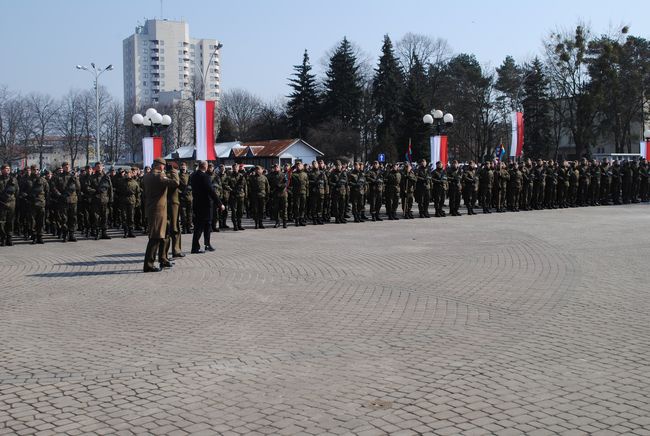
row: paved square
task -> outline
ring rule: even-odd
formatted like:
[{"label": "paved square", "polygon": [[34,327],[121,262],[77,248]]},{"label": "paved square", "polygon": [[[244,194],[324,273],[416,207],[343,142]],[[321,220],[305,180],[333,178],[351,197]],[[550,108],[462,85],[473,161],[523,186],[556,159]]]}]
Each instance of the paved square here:
[{"label": "paved square", "polygon": [[650,205],[638,205],[469,216],[453,218],[228,232],[213,235],[217,253],[187,256],[171,272],[141,274],[145,238],[46,244],[43,248],[26,245],[0,249],[0,407],[0,434],[306,434],[408,435],[413,434],[650,434],[650,297],[648,284],[650,257]]}]

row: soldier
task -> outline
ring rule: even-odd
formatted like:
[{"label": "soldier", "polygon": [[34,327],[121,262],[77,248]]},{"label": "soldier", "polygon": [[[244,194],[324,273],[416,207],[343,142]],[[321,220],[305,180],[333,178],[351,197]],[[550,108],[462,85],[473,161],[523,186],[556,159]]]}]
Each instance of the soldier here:
[{"label": "soldier", "polygon": [[287,195],[288,175],[280,170],[279,164],[274,164],[271,171],[267,177],[271,191],[273,214],[276,220],[274,228],[278,228],[281,220],[283,228],[287,229]]},{"label": "soldier", "polygon": [[443,209],[447,190],[448,189],[447,180],[447,175],[442,166],[442,162],[438,161],[434,170],[431,175],[433,199],[436,217],[445,217],[446,215]]},{"label": "soldier", "polygon": [[165,240],[164,250],[167,255],[171,246],[172,258],[182,258],[186,255],[182,252],[181,239],[181,233],[179,225],[180,197],[179,187],[180,185],[180,178],[178,172],[171,164],[166,164],[166,174],[169,179],[175,179],[179,182],[176,186],[170,185],[167,188],[167,217],[168,221],[166,230],[167,236]]},{"label": "soldier", "polygon": [[241,223],[243,212],[244,202],[247,195],[247,184],[246,179],[240,168],[239,164],[236,163],[232,165],[232,169],[228,179],[228,183],[230,190],[230,197],[231,219],[234,231],[243,231],[244,229]]},{"label": "soldier", "polygon": [[48,185],[49,194],[46,199],[45,224],[45,230],[54,236],[61,237],[61,231],[57,220],[58,216],[59,203],[58,198],[53,194],[54,185],[54,181],[52,173],[46,169],[42,171],[42,175],[45,179]]},{"label": "soldier", "polygon": [[[167,253],[165,249],[165,240],[168,236],[167,229],[168,218],[167,201],[167,190],[171,187],[178,187],[179,182],[177,173],[173,168],[170,172],[172,177],[168,177],[164,172],[164,168],[166,164],[165,160],[161,158],[155,158],[153,166],[153,170],[146,174],[143,181],[145,196],[145,209],[148,221],[149,239],[145,255],[143,272],[157,272],[164,268],[171,268],[173,265],[167,257]],[[154,265],[156,254],[158,254],[160,268],[156,268]]]},{"label": "soldier", "polygon": [[427,165],[427,160],[422,158],[416,172],[417,181],[416,185],[415,194],[418,205],[419,213],[419,218],[430,218],[428,210],[430,201],[431,179],[431,174]]},{"label": "soldier", "polygon": [[374,161],[371,168],[367,172],[365,177],[368,184],[368,197],[370,205],[371,221],[383,221],[379,215],[382,203],[384,192],[384,178],[378,161]]},{"label": "soldier", "polygon": [[306,226],[305,215],[305,211],[307,200],[307,195],[309,184],[308,176],[304,169],[304,164],[300,161],[296,161],[295,168],[291,176],[291,189],[293,193],[293,198],[294,206],[293,215],[295,222],[295,226]]},{"label": "soldier", "polygon": [[499,174],[498,181],[499,189],[497,195],[496,211],[499,213],[503,213],[506,212],[506,207],[505,209],[507,192],[510,178],[510,174],[508,170],[505,162],[499,162]]},{"label": "soldier", "polygon": [[[229,172],[226,168],[224,164],[220,164],[217,173],[221,181],[221,199],[222,204],[226,205],[230,205],[230,198],[231,190],[228,178],[229,178]],[[228,208],[219,208],[218,221],[219,221],[218,226],[219,229],[227,229],[231,228],[227,224]]]},{"label": "soldier", "polygon": [[325,190],[327,183],[327,175],[321,170],[317,161],[313,161],[311,170],[308,176],[309,192],[310,212],[313,224],[317,225],[322,225],[323,206],[325,194]]},{"label": "soldier", "polygon": [[401,189],[402,203],[403,217],[406,219],[414,219],[412,212],[412,206],[414,201],[414,197],[417,184],[417,176],[413,170],[410,162],[407,162],[404,167],[404,171],[401,178]]},{"label": "soldier", "polygon": [[519,212],[520,199],[523,186],[523,174],[516,162],[512,162],[510,168],[509,174],[508,189],[508,206],[509,210],[515,212]]},{"label": "soldier", "polygon": [[601,166],[600,191],[600,205],[610,205],[611,176],[612,177],[611,167],[607,158],[603,158]]},{"label": "soldier", "polygon": [[88,165],[86,165],[79,178],[81,189],[78,201],[78,207],[80,227],[85,233],[85,237],[89,237],[91,229],[91,223],[90,219],[91,209],[91,195],[89,192],[90,181],[92,174],[92,168]]},{"label": "soldier", "polygon": [[519,166],[522,172],[523,180],[522,191],[520,205],[521,210],[529,211],[532,210],[532,198],[534,186],[534,178],[532,161],[530,159],[526,159],[525,164]]},{"label": "soldier", "polygon": [[464,202],[467,208],[468,215],[475,215],[474,208],[476,200],[476,165],[474,161],[470,161],[468,166],[465,169],[462,175],[461,182],[462,180],[462,193],[464,198]]},{"label": "soldier", "polygon": [[144,219],[142,211],[142,176],[141,172],[139,168],[134,165],[131,169],[132,174],[132,178],[137,184],[139,189],[135,199],[134,210],[134,230],[138,231],[142,231]]},{"label": "soldier", "polygon": [[42,234],[45,223],[45,216],[47,199],[49,195],[49,185],[46,179],[40,175],[36,165],[31,165],[31,175],[27,187],[27,192],[30,203],[32,234],[32,244],[43,244]]},{"label": "soldier", "polygon": [[255,229],[265,229],[263,223],[266,201],[270,194],[270,185],[268,179],[263,173],[263,168],[259,165],[255,167],[255,172],[250,179],[250,195],[249,195],[252,208],[252,213],[255,224]]},{"label": "soldier", "polygon": [[461,184],[462,174],[457,160],[453,160],[450,166],[447,170],[448,192],[450,215],[453,216],[461,216],[461,213],[459,212],[461,196],[462,186]]},{"label": "soldier", "polygon": [[533,169],[533,183],[532,204],[532,208],[536,210],[543,209],[544,205],[545,186],[546,176],[546,170],[543,163],[542,159],[538,159],[536,164]]},{"label": "soldier", "polygon": [[74,174],[70,172],[70,167],[68,162],[62,162],[61,171],[55,179],[53,184],[59,195],[57,210],[59,214],[58,218],[58,222],[61,227],[62,239],[64,243],[66,239],[71,242],[77,242],[74,234],[77,224],[77,212],[78,196],[81,190],[81,186],[78,178]]},{"label": "soldier", "polygon": [[399,171],[398,166],[396,163],[392,165],[390,170],[386,176],[385,184],[386,202],[386,213],[389,220],[400,220],[396,215],[396,213],[399,201],[401,181],[401,174]]},{"label": "soldier", "polygon": [[591,206],[600,206],[600,196],[601,168],[598,161],[594,158],[591,165],[590,174],[590,178],[589,201]]},{"label": "soldier", "polygon": [[624,160],[622,168],[622,177],[621,175],[622,183],[622,194],[623,204],[629,204],[632,200],[632,190],[633,176],[634,176],[632,167],[630,161]]},{"label": "soldier", "polygon": [[650,173],[646,159],[641,158],[639,166],[639,178],[640,176],[639,184],[639,194],[641,201],[646,202],[650,201]]},{"label": "soldier", "polygon": [[554,161],[550,160],[546,166],[545,189],[545,195],[544,206],[549,209],[557,209],[556,201],[558,180]]},{"label": "soldier", "polygon": [[621,178],[622,172],[620,164],[618,160],[614,160],[611,169],[611,183],[610,187],[612,203],[615,205],[621,205]]},{"label": "soldier", "polygon": [[335,167],[330,174],[329,179],[331,198],[331,212],[335,219],[335,223],[339,224],[348,222],[345,218],[346,200],[347,186],[348,182],[347,173],[342,170],[342,166],[340,161],[336,161]]},{"label": "soldier", "polygon": [[572,161],[569,167],[569,199],[568,203],[569,207],[576,207],[578,204],[578,198],[580,179],[580,172],[576,162]]},{"label": "soldier", "polygon": [[186,162],[182,162],[180,165],[179,178],[179,186],[178,190],[179,194],[180,207],[179,211],[181,226],[181,233],[189,234],[193,232],[192,225],[192,189],[190,183],[190,175],[188,171]]},{"label": "soldier", "polygon": [[321,220],[324,224],[325,222],[329,223],[331,218],[331,198],[329,182],[329,170],[322,159],[318,161],[319,169],[322,172],[325,189],[322,209],[323,209]]},{"label": "soldier", "polygon": [[134,229],[134,219],[136,206],[141,193],[139,182],[134,179],[134,170],[130,170],[125,173],[125,178],[123,184],[123,188],[122,197],[117,200],[121,203],[120,207],[122,215],[121,219],[124,232],[124,238],[135,238]]},{"label": "soldier", "polygon": [[11,175],[11,169],[8,164],[3,164],[0,168],[0,246],[12,246],[13,242],[12,237],[16,206],[16,200],[20,194],[18,181]]},{"label": "soldier", "polygon": [[491,214],[490,205],[492,197],[491,191],[493,184],[494,176],[492,168],[492,163],[488,161],[484,163],[479,173],[479,192],[481,204],[484,214]]},{"label": "soldier", "polygon": [[637,160],[632,160],[631,169],[632,167],[632,173],[631,196],[631,203],[639,203],[639,197],[640,177],[639,166]]},{"label": "soldier", "polygon": [[365,209],[365,205],[363,201],[363,197],[365,192],[365,176],[362,169],[362,164],[359,162],[354,162],[354,169],[348,174],[348,184],[350,188],[350,198],[352,205],[352,213],[354,218],[354,222],[358,223],[364,221],[362,214]]},{"label": "soldier", "polygon": [[95,240],[102,239],[112,239],[107,233],[108,207],[113,201],[113,188],[110,178],[103,170],[103,163],[97,162],[94,168],[93,175],[91,176],[88,191],[91,197],[91,222],[95,235]]},{"label": "soldier", "polygon": [[577,204],[582,207],[589,205],[589,196],[590,176],[590,172],[589,163],[587,159],[583,158],[580,165],[578,169],[579,173],[578,191],[577,200]]},{"label": "soldier", "polygon": [[560,208],[568,208],[568,203],[567,198],[570,186],[570,169],[567,161],[563,160],[557,171],[558,188],[557,189],[557,203]]}]

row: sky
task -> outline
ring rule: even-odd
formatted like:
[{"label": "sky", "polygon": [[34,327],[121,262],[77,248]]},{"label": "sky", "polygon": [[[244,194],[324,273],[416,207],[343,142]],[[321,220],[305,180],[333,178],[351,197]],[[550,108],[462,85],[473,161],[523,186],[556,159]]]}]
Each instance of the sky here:
[{"label": "sky", "polygon": [[[439,2],[415,0],[332,0],[317,2],[306,0],[231,0],[162,0],[162,18],[185,21],[189,23],[190,36],[198,38],[216,38],[224,44],[221,54],[222,90],[244,88],[268,102],[289,94],[287,80],[293,72],[293,65],[301,63],[303,50],[308,49],[316,73],[322,73],[326,54],[345,36],[363,50],[376,65],[385,33],[395,42],[408,31],[446,39],[455,53],[473,53],[482,65],[493,68],[499,65],[508,54],[518,61],[526,61],[541,53],[541,39],[552,30],[559,28],[572,29],[580,21],[587,23],[597,35],[628,24],[631,34],[650,39],[650,31],[642,23],[650,14],[650,1],[646,0],[548,0],[532,2],[523,0],[472,0]],[[123,97],[122,58],[122,40],[133,33],[136,26],[148,19],[161,17],[161,0],[0,0],[0,83],[19,93],[42,92],[59,98],[71,89],[92,88],[92,76],[73,67],[78,64],[89,65],[91,61],[101,66],[113,64],[116,70],[102,74],[99,81],[120,101]]]}]

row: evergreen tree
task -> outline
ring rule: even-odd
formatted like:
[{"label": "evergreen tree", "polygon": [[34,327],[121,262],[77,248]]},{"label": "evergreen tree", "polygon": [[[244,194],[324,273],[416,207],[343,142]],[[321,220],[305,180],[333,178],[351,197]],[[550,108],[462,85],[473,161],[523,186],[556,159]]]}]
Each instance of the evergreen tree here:
[{"label": "evergreen tree", "polygon": [[338,119],[344,126],[357,129],[362,96],[362,88],[356,56],[353,52],[350,42],[345,37],[329,60],[329,67],[326,73],[324,103],[324,112],[327,118]]},{"label": "evergreen tree", "polygon": [[392,43],[388,35],[385,34],[382,49],[382,53],[373,79],[372,92],[375,113],[379,120],[376,134],[378,151],[386,153],[388,159],[394,161],[400,158],[400,147],[405,144],[396,144],[397,136],[397,129],[400,116],[398,104],[404,83],[403,74],[395,54]]},{"label": "evergreen tree", "polygon": [[524,125],[524,152],[527,157],[536,158],[540,157],[545,158],[551,157],[551,150],[552,136],[551,131],[552,123],[550,117],[552,108],[551,108],[548,89],[549,83],[547,78],[544,73],[544,68],[542,62],[536,57],[527,69],[526,74],[526,78],[523,85],[523,92],[525,96],[523,100],[523,111],[525,120]]},{"label": "evergreen tree", "polygon": [[426,109],[425,102],[427,79],[424,67],[416,54],[413,54],[413,61],[406,82],[404,91],[400,103],[400,109],[402,116],[400,127],[399,143],[397,145],[402,154],[406,152],[410,138],[412,144],[413,158],[416,159],[425,158],[429,161],[430,153],[427,140],[429,135],[428,128],[422,121],[423,116],[431,109]]},{"label": "evergreen tree", "polygon": [[315,75],[310,72],[312,68],[309,59],[307,50],[305,50],[302,64],[294,66],[295,73],[289,80],[289,85],[293,91],[288,97],[289,101],[287,105],[287,115],[292,134],[298,137],[306,138],[308,129],[315,127],[318,123],[319,109],[320,104]]},{"label": "evergreen tree", "polygon": [[511,56],[506,56],[501,66],[496,69],[497,75],[497,79],[495,85],[495,89],[503,94],[504,100],[510,111],[518,109],[519,105],[522,82],[522,71]]}]

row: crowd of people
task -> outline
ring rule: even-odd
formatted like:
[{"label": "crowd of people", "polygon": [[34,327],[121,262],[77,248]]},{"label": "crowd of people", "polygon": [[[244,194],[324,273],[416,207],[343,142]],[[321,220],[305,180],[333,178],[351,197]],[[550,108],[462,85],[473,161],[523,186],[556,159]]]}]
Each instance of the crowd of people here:
[{"label": "crowd of people", "polygon": [[[486,213],[648,202],[650,193],[649,168],[645,159],[625,161],[594,160],[562,161],[525,159],[519,162],[488,161],[481,164],[452,162],[445,168],[439,161],[432,167],[423,159],[417,164],[348,163],[315,161],[308,165],[298,161],[292,166],[275,164],[268,170],[258,166],[247,172],[241,163],[230,166],[208,164],[203,172],[209,181],[214,199],[208,225],[210,231],[243,231],[242,218],[246,216],[253,219],[255,229],[264,229],[269,220],[276,227],[319,225],[332,222],[337,223],[413,219],[415,203],[419,218],[430,218],[430,204],[436,217],[446,217],[446,199],[450,216],[461,216],[461,197],[469,215],[475,214],[476,204]],[[79,234],[95,239],[110,239],[109,228],[121,229],[124,238],[135,237],[137,232],[147,232],[150,225],[146,211],[147,190],[144,181],[151,168],[105,169],[100,163],[73,171],[65,161],[58,170],[41,172],[35,165],[12,174],[9,165],[3,165],[0,177],[0,246],[11,246],[16,236],[42,245],[44,233],[50,233],[63,242],[74,242]],[[177,186],[168,188],[168,233],[175,242],[181,233],[192,233],[196,219],[191,179],[198,169],[189,170],[186,163],[167,162],[161,172],[179,177]],[[173,255],[181,255],[180,242],[173,249]]]}]

